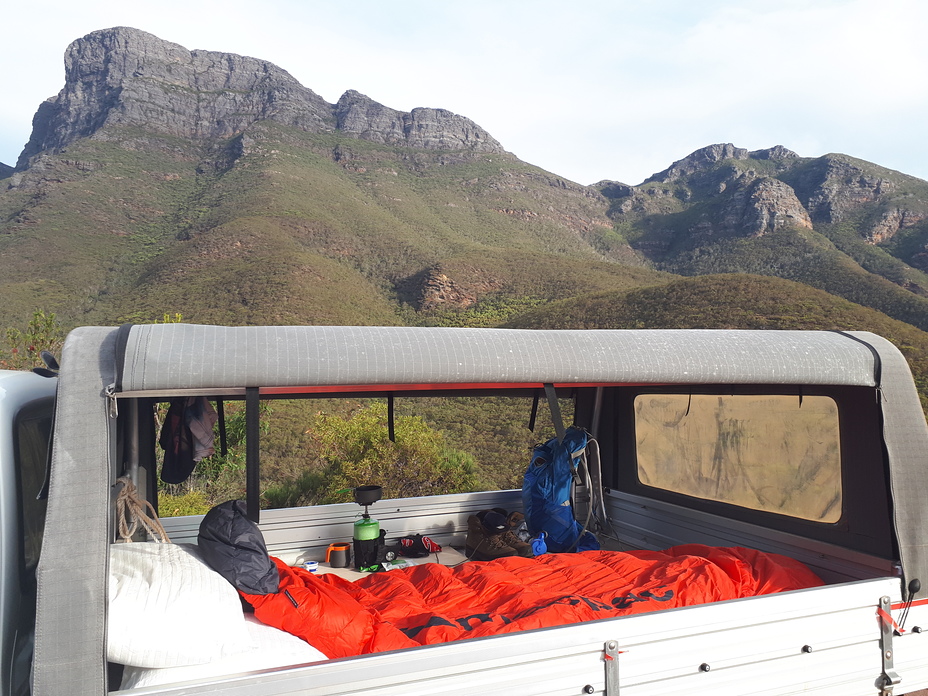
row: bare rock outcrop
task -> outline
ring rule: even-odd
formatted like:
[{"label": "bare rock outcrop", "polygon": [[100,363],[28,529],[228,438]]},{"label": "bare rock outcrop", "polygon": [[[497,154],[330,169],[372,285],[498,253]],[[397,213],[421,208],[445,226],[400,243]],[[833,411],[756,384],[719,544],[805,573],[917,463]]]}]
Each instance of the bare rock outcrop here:
[{"label": "bare rock outcrop", "polygon": [[685,179],[701,173],[716,170],[720,162],[727,160],[760,160],[782,162],[785,167],[793,160],[800,159],[798,154],[780,145],[765,149],[750,151],[744,148],[739,148],[730,143],[711,145],[697,150],[686,157],[673,163],[669,168],[650,177],[647,182],[658,182],[665,183]]},{"label": "bare rock outcrop", "polygon": [[901,230],[914,227],[928,219],[927,213],[899,207],[895,207],[883,212],[879,219],[874,222],[864,231],[866,241],[872,244],[879,244],[890,240]]},{"label": "bare rock outcrop", "polygon": [[750,159],[763,160],[794,160],[799,159],[799,155],[793,151],[781,145],[777,145],[769,148],[749,152]]},{"label": "bare rock outcrop", "polygon": [[734,195],[722,215],[722,225],[740,236],[761,236],[788,227],[812,230],[813,226],[810,216],[790,186],[777,179],[764,177],[756,179]]},{"label": "bare rock outcrop", "polygon": [[415,109],[407,114],[383,106],[356,92],[349,91],[333,106],[276,65],[263,60],[221,52],[190,50],[134,28],[120,27],[93,32],[71,43],[65,54],[66,84],[58,95],[41,104],[34,118],[32,135],[15,168],[24,169],[37,154],[48,151],[56,152],[81,137],[106,137],[104,126],[129,126],[180,138],[206,140],[229,137],[241,133],[256,121],[269,120],[312,133],[329,132],[340,129],[351,136],[381,143],[436,150],[504,151],[500,144],[472,121],[442,109]]},{"label": "bare rock outcrop", "polygon": [[795,188],[814,222],[837,223],[845,221],[854,213],[864,207],[894,193],[896,187],[893,180],[867,172],[848,158],[835,155],[827,155],[816,161],[795,183]]},{"label": "bare rock outcrop", "polygon": [[477,295],[461,287],[457,282],[447,275],[444,269],[439,265],[427,269],[415,278],[415,304],[420,311],[431,312],[440,309],[454,308],[461,309],[469,307],[477,302]]},{"label": "bare rock outcrop", "polygon": [[714,168],[719,161],[727,159],[744,160],[749,157],[749,150],[742,148],[738,148],[731,144],[715,144],[699,149],[686,157],[673,163],[669,168],[650,177],[645,181],[667,182],[674,181],[688,177],[699,172],[707,171]]},{"label": "bare rock outcrop", "polygon": [[357,91],[349,90],[339,100],[335,107],[336,122],[339,130],[362,139],[385,144],[424,149],[457,150],[461,149],[488,152],[503,152],[502,146],[484,130],[471,120],[443,109],[417,108],[408,113],[397,111],[384,106]]},{"label": "bare rock outcrop", "polygon": [[257,120],[270,119],[315,133],[335,129],[330,105],[283,70],[266,61],[231,54],[206,51],[191,51],[136,29],[120,27],[92,33],[71,43],[65,54],[66,82],[60,93],[43,104],[34,118],[32,135],[16,166],[22,169],[30,158],[45,150],[59,150],[78,138],[92,136],[106,125],[136,126],[173,136],[185,138],[211,138],[232,136]]}]

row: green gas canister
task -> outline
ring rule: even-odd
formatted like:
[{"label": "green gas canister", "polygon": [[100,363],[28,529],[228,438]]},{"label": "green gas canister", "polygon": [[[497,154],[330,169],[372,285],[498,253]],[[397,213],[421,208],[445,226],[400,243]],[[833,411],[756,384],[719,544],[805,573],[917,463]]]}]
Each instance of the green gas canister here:
[{"label": "green gas canister", "polygon": [[378,539],[380,535],[380,526],[378,521],[370,518],[366,518],[362,517],[354,522],[353,539],[357,541],[366,541]]}]

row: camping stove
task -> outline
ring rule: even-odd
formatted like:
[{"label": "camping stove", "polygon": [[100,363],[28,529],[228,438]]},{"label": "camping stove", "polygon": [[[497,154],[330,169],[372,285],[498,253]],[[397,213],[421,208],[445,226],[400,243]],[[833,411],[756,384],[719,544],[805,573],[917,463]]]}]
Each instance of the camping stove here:
[{"label": "camping stove", "polygon": [[378,521],[370,517],[368,506],[380,500],[382,496],[382,486],[359,486],[353,489],[354,501],[365,508],[361,518],[354,523],[353,540],[355,569],[364,572],[371,572],[380,570],[384,561],[393,561],[396,557],[395,552],[387,549],[385,541],[385,531],[381,529]]}]

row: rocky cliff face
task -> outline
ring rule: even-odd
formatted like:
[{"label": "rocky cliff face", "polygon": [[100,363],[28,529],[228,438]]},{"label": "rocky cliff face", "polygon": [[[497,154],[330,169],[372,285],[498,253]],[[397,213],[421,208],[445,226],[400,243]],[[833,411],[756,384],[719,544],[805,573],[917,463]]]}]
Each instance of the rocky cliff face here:
[{"label": "rocky cliff face", "polygon": [[415,109],[410,114],[389,109],[351,90],[333,106],[277,66],[262,60],[225,53],[190,50],[132,28],[121,27],[94,32],[70,44],[65,56],[66,82],[61,92],[41,105],[33,121],[33,133],[16,166],[23,170],[39,152],[60,150],[78,138],[95,136],[108,125],[134,126],[177,137],[207,140],[239,134],[254,122],[267,119],[312,133],[340,130],[355,137],[381,143],[427,149],[502,152],[502,146],[485,131],[466,118],[438,109]]},{"label": "rocky cliff face", "polygon": [[848,158],[837,155],[826,155],[809,166],[795,179],[795,188],[815,221],[827,223],[840,223],[862,207],[894,193],[896,186],[891,179],[865,172],[863,168],[855,164]]},{"label": "rocky cliff face", "polygon": [[782,146],[777,146],[763,150],[753,151],[736,147],[731,143],[711,145],[696,151],[684,158],[673,163],[669,168],[650,177],[645,183],[654,181],[659,182],[672,182],[686,179],[694,175],[714,170],[723,160],[735,160],[739,161],[756,160],[788,161],[798,159],[798,155]]},{"label": "rocky cliff face", "polygon": [[925,203],[916,193],[904,190],[912,186],[913,178],[894,173],[842,155],[827,155],[816,160],[797,177],[794,183],[797,193],[815,223],[843,223],[863,217],[861,234],[870,244],[881,244],[890,241],[901,231],[915,227],[928,219]]},{"label": "rocky cliff face", "polygon": [[753,152],[730,144],[716,144],[696,151],[636,187],[612,182],[601,182],[596,187],[613,202],[613,210],[620,218],[631,219],[679,213],[697,206],[709,207],[691,228],[692,233],[705,239],[736,236],[749,237],[758,236],[784,228],[813,229],[814,225],[853,222],[867,243],[885,244],[901,231],[916,227],[928,219],[928,212],[920,194],[902,191],[923,186],[924,182],[840,155],[828,155],[815,159],[803,158],[781,146]]},{"label": "rocky cliff face", "polygon": [[353,90],[349,90],[339,100],[334,109],[338,130],[362,139],[389,145],[396,145],[422,149],[455,150],[465,149],[487,152],[503,152],[502,146],[485,131],[470,120],[443,109],[417,108],[408,113],[397,111],[384,106]]},{"label": "rocky cliff face", "polygon": [[809,214],[798,199],[793,189],[787,184],[774,178],[764,177],[755,180],[740,188],[732,197],[722,215],[721,224],[734,234],[740,233],[747,236],[759,236],[788,227],[807,229],[812,229],[813,225]]},{"label": "rocky cliff face", "polygon": [[[928,271],[928,183],[845,155],[832,154],[817,158],[803,158],[781,146],[754,151],[718,143],[696,151],[636,187],[604,180],[595,187],[611,201],[610,214],[623,228],[632,247],[662,269],[690,273],[745,271],[767,273],[785,273],[785,277],[805,277],[796,265],[821,249],[834,248],[852,257],[856,262],[914,293],[928,296],[928,280],[919,271]],[[773,259],[771,249],[807,250],[792,259]]]},{"label": "rocky cliff face", "polygon": [[466,289],[446,274],[443,268],[439,265],[428,269],[412,281],[415,285],[413,299],[415,304],[420,311],[431,312],[441,308],[468,308],[477,302],[477,294]]}]

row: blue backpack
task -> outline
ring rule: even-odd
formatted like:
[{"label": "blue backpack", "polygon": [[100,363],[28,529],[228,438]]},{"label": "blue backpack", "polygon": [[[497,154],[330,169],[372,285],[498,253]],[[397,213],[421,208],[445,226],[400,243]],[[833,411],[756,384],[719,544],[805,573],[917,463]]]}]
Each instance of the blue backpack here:
[{"label": "blue backpack", "polygon": [[576,521],[571,501],[571,487],[575,478],[579,479],[578,466],[586,451],[589,437],[585,430],[571,426],[567,428],[562,439],[556,437],[534,447],[529,467],[525,472],[522,491],[523,507],[528,530],[536,538],[542,531],[549,552],[566,552],[599,549],[600,545],[595,536],[586,530]]}]

